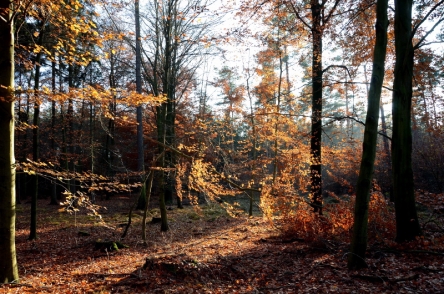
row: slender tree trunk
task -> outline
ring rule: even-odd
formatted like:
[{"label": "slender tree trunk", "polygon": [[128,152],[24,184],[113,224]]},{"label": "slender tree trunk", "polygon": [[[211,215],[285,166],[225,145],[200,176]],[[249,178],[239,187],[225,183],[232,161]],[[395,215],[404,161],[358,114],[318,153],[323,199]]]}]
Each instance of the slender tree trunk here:
[{"label": "slender tree trunk", "polygon": [[370,88],[368,95],[368,103],[364,134],[363,149],[360,171],[358,179],[354,216],[354,223],[352,240],[351,245],[351,254],[349,254],[348,263],[348,268],[361,268],[366,266],[365,259],[365,254],[367,247],[367,238],[368,218],[369,198],[374,168],[374,163],[376,155],[378,128],[380,99],[384,77],[384,70],[387,42],[387,36],[388,18],[387,14],[388,0],[377,0],[377,7],[376,34],[376,41],[374,50],[372,74]]},{"label": "slender tree trunk", "polygon": [[3,43],[0,47],[0,146],[0,283],[18,282],[19,279],[15,245],[15,220],[16,214],[15,191],[15,168],[14,145],[14,97],[13,93],[14,81],[14,41],[12,11],[13,2],[9,0],[0,0],[0,39]]},{"label": "slender tree trunk", "polygon": [[[51,148],[53,152],[57,152],[56,149],[55,139],[56,133],[56,101],[53,100],[51,103]],[[52,89],[52,93],[55,94],[56,92],[56,63],[54,60],[51,65],[51,75]],[[57,200],[57,187],[55,181],[51,181],[52,185],[51,190],[51,196],[50,205],[57,205],[59,204]]]},{"label": "slender tree trunk", "polygon": [[[113,149],[115,141],[114,137],[115,133],[115,125],[114,118],[110,118],[108,122],[108,129],[106,134],[105,151],[103,155],[104,161],[108,167],[107,174],[113,174],[114,164],[114,156]],[[110,58],[110,71],[109,84],[111,89],[113,89],[113,100],[109,104],[110,111],[112,116],[116,116],[116,97],[114,89],[116,89],[115,71],[114,66],[115,68],[115,56],[111,51]]]},{"label": "slender tree trunk", "polygon": [[147,193],[147,201],[146,201],[143,215],[142,226],[142,236],[143,244],[146,245],[147,245],[146,236],[146,221],[148,208],[149,204],[149,200],[151,193],[153,180],[154,178],[154,170],[151,170],[148,179],[148,185],[146,195]]},{"label": "slender tree trunk", "polygon": [[[141,68],[141,52],[140,29],[139,0],[135,0],[135,11],[136,33],[136,90],[138,94],[142,93]],[[144,172],[144,153],[143,130],[143,117],[142,106],[138,106],[136,110],[137,116],[137,135],[138,165],[138,172]],[[145,179],[142,179],[143,185],[141,191],[137,208],[142,210],[146,205],[146,194]]]},{"label": "slender tree trunk", "polygon": [[391,178],[392,174],[392,167],[391,165],[392,163],[390,145],[389,139],[385,136],[387,136],[387,126],[385,114],[382,102],[380,102],[380,107],[379,105],[380,113],[381,120],[382,134],[386,135],[382,138],[383,142],[383,145],[385,156],[384,156],[387,167],[387,171],[389,178],[390,176],[389,189],[389,198],[391,202],[394,202],[393,193],[393,187]]},{"label": "slender tree trunk", "polygon": [[[39,161],[39,136],[40,104],[38,92],[40,87],[40,74],[42,53],[40,52],[36,55],[35,65],[34,88],[34,95],[35,99],[34,104],[33,131],[33,161],[35,162]],[[37,239],[37,209],[38,187],[38,176],[37,174],[32,177],[33,181],[33,190],[31,204],[31,215],[29,240]],[[43,44],[44,32],[44,24],[42,24],[42,31],[39,36],[38,43],[40,46]]]},{"label": "slender tree trunk", "polygon": [[318,0],[311,0],[312,22],[312,40],[313,44],[312,59],[312,112],[311,135],[310,147],[311,159],[310,173],[311,175],[311,189],[312,205],[315,211],[322,215],[322,207],[323,203],[322,198],[322,160],[321,156],[322,136],[322,120],[323,98],[322,92],[323,88],[323,84],[322,77],[323,73],[322,56],[322,46],[323,30],[321,22],[322,14],[321,16],[322,7]]},{"label": "slender tree trunk", "polygon": [[[277,178],[278,170],[278,155],[279,151],[278,144],[278,134],[280,122],[279,121],[280,116],[279,116],[281,105],[281,93],[282,89],[283,69],[283,61],[282,52],[279,48],[279,77],[277,93],[276,108],[276,112],[279,114],[273,118],[276,119],[274,131],[275,135],[273,153],[274,153],[273,168],[273,184],[275,184]],[[278,42],[278,46],[280,47],[280,45]],[[279,40],[279,36],[278,34],[278,38]]]},{"label": "slender tree trunk", "polygon": [[[62,143],[60,163],[62,168],[65,172],[69,171],[68,159],[67,148],[67,142],[66,138],[67,130],[67,125],[63,108],[63,102],[61,102],[60,107],[60,112],[62,128]],[[66,183],[69,185],[69,181]],[[69,191],[69,187],[68,186],[68,189]]]},{"label": "slender tree trunk", "polygon": [[[167,97],[166,107],[164,119],[160,122],[164,124],[165,131],[164,134],[165,137],[163,143],[172,146],[174,134],[174,88],[175,88],[174,81],[174,35],[175,23],[174,18],[177,16],[175,10],[176,0],[169,0],[166,5],[167,7],[167,19],[163,27],[163,36],[165,40],[165,58],[163,66],[163,90]],[[163,202],[171,204],[173,199],[173,187],[171,178],[164,173],[161,174],[164,176],[164,192],[163,194],[165,199],[161,203]],[[174,155],[169,150],[165,150],[164,161],[164,167],[171,167],[174,163]]]},{"label": "slender tree trunk", "polygon": [[395,204],[396,226],[396,241],[400,242],[414,239],[422,234],[415,205],[414,184],[412,165],[412,140],[411,117],[413,65],[414,54],[412,42],[412,0],[395,0],[395,50],[396,58],[394,76],[392,113],[393,117],[392,156],[393,188]]},{"label": "slender tree trunk", "polygon": [[[68,105],[66,117],[68,125],[68,130],[67,135],[68,133],[67,142],[69,155],[68,166],[68,171],[75,173],[75,168],[74,155],[75,151],[74,144],[74,108],[73,101],[70,97],[68,100]],[[69,92],[74,86],[74,65],[70,64],[68,66],[68,78]],[[68,187],[70,192],[74,195],[76,191],[75,180],[74,178],[69,180]]]},{"label": "slender tree trunk", "polygon": [[[250,106],[250,115],[252,134],[252,147],[251,154],[252,158],[251,171],[251,176],[252,184],[255,185],[256,183],[256,179],[255,175],[256,165],[257,153],[256,151],[257,143],[256,124],[254,116],[253,105],[253,99],[252,99],[250,90],[249,81],[250,76],[249,75],[246,81],[247,85],[247,93],[249,98]],[[249,216],[251,217],[253,214],[254,192],[255,191],[251,190],[249,192]]]},{"label": "slender tree trunk", "polygon": [[[167,231],[169,228],[167,219],[165,197],[165,174],[164,170],[160,170],[158,178],[159,196],[159,205],[161,216],[161,231]],[[166,107],[166,103],[164,103],[157,107],[157,125],[158,141],[165,144],[165,132]],[[162,169],[165,167],[165,147],[159,144],[158,148],[161,155],[156,165]]]}]

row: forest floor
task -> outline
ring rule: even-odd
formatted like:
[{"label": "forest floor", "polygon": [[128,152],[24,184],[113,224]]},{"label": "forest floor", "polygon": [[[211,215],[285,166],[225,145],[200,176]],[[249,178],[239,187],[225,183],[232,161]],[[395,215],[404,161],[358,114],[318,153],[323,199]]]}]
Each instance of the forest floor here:
[{"label": "forest floor", "polygon": [[[119,240],[132,200],[127,197],[116,196],[111,200],[98,202],[108,210],[100,210],[107,226],[97,223],[94,218],[81,211],[76,215],[60,211],[60,207],[48,205],[48,200],[38,200],[38,240],[28,241],[30,204],[19,204],[18,208],[16,241],[20,278],[19,284],[0,285],[0,293],[444,293],[444,253],[436,248],[443,248],[442,244],[425,249],[421,248],[398,249],[392,247],[372,245],[368,251],[368,268],[358,271],[347,270],[348,243],[339,241],[321,240],[315,243],[281,236],[279,231],[259,215],[249,218],[243,214],[233,218],[217,204],[207,204],[198,209],[192,206],[168,211],[170,230],[164,233],[160,233],[160,224],[149,222],[147,226],[147,246],[141,241],[141,211],[136,211],[128,235],[122,242],[130,247],[115,251],[108,248],[95,248],[96,240]],[[86,232],[87,237],[78,232]]]}]

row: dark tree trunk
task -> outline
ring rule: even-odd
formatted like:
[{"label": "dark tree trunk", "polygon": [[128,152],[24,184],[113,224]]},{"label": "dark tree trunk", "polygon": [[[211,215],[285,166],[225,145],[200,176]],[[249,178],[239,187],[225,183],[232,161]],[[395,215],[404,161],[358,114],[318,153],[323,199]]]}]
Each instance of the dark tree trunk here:
[{"label": "dark tree trunk", "polygon": [[387,35],[388,19],[387,14],[388,0],[377,0],[376,41],[374,50],[372,76],[371,79],[370,90],[368,94],[368,103],[364,134],[363,149],[362,157],[357,185],[357,190],[354,214],[354,221],[353,234],[351,244],[351,252],[348,258],[348,267],[352,269],[366,267],[365,258],[365,254],[367,247],[367,240],[368,218],[369,198],[374,168],[374,163],[376,155],[378,130],[379,113],[379,109],[381,93],[384,77],[384,70],[387,42]]},{"label": "dark tree trunk", "polygon": [[[159,205],[161,216],[161,231],[167,231],[169,228],[167,219],[165,197],[165,172],[162,170],[160,170],[158,174],[159,199]],[[157,107],[157,131],[158,141],[165,144],[165,122],[166,112],[167,106],[166,108],[166,103],[161,104],[163,105]],[[165,168],[165,147],[159,144],[158,149],[159,154],[161,155],[156,165],[161,168]]]},{"label": "dark tree trunk", "polygon": [[414,239],[422,234],[417,215],[415,203],[414,184],[411,155],[412,153],[412,139],[411,116],[412,94],[413,62],[414,52],[412,42],[412,0],[395,0],[395,50],[396,58],[394,76],[392,112],[393,118],[392,155],[393,188],[395,204],[396,224],[396,241],[400,242]]},{"label": "dark tree trunk", "polygon": [[[135,11],[136,33],[136,90],[138,94],[142,93],[141,68],[141,54],[140,31],[140,21],[139,4],[139,0],[135,0]],[[137,135],[138,165],[138,171],[143,173],[144,169],[144,152],[143,129],[143,117],[142,106],[138,106],[136,111],[137,113]],[[147,199],[146,194],[145,179],[142,179],[143,185],[144,185],[141,190],[137,207],[139,209],[144,209],[146,205]]]},{"label": "dark tree trunk", "polygon": [[[35,64],[34,89],[35,93],[34,94],[35,99],[34,104],[33,131],[33,161],[35,162],[39,161],[39,131],[40,109],[40,104],[38,92],[40,87],[40,64],[42,56],[42,52],[39,52],[36,57]],[[33,183],[33,190],[31,204],[31,215],[29,240],[37,239],[37,209],[38,187],[38,175],[36,174],[32,177]],[[40,46],[43,44],[44,32],[44,24],[42,23],[42,31],[39,36],[38,43]]]},{"label": "dark tree trunk", "polygon": [[[73,99],[69,98],[68,100],[68,104],[66,116],[68,127],[67,136],[68,134],[67,141],[68,159],[67,163],[68,171],[75,172],[74,153],[74,110]],[[68,66],[68,78],[69,92],[74,86],[74,65],[70,64]],[[76,191],[75,188],[75,179],[70,179],[72,180],[68,180],[68,187],[69,191],[74,195]]]},{"label": "dark tree trunk", "polygon": [[[52,151],[56,153],[55,135],[56,137],[56,102],[53,100],[51,103],[51,140],[50,138]],[[52,91],[54,95],[56,92],[56,63],[54,60],[51,65],[51,73]],[[57,205],[59,204],[57,198],[57,187],[55,181],[52,181],[52,185],[51,196],[50,205]]]},{"label": "dark tree trunk", "polygon": [[311,177],[311,189],[312,205],[315,211],[322,215],[322,161],[321,157],[322,135],[322,116],[323,100],[322,92],[323,84],[322,77],[323,73],[322,60],[322,44],[323,30],[321,22],[321,4],[316,0],[311,0],[312,22],[312,40],[313,44],[312,57],[312,112],[311,135],[310,147],[311,163],[310,169]]},{"label": "dark tree trunk", "polygon": [[[113,117],[108,120],[108,129],[106,135],[105,149],[103,155],[103,160],[106,166],[108,167],[106,171],[107,175],[113,176],[114,174],[113,170],[114,162],[114,154],[113,149],[115,142],[114,135],[115,137],[115,123]],[[114,89],[117,87],[116,82],[115,71],[114,66],[115,68],[115,56],[111,51],[110,58],[110,73],[109,82],[110,88]],[[116,96],[113,92],[113,100],[109,104],[109,110],[112,116],[116,115]]]}]

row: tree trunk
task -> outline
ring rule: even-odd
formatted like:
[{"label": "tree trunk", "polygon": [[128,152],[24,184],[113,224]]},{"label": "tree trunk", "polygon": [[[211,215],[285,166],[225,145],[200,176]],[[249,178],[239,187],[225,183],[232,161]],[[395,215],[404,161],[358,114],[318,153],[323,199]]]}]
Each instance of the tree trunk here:
[{"label": "tree trunk", "polygon": [[[74,155],[75,151],[74,142],[74,110],[73,99],[69,97],[68,101],[68,105],[67,112],[66,116],[68,125],[68,130],[67,135],[68,133],[67,141],[69,157],[68,164],[68,171],[75,173],[75,168]],[[69,63],[68,68],[68,81],[69,87],[68,91],[71,91],[72,88],[74,88],[74,65]],[[76,189],[75,182],[75,178],[70,179],[72,180],[68,180],[68,188],[71,193],[75,195]]]},{"label": "tree trunk", "polygon": [[[135,0],[135,11],[136,33],[136,90],[138,94],[142,93],[141,80],[141,56],[140,25],[139,0]],[[138,106],[136,111],[137,113],[137,135],[138,165],[138,171],[143,173],[144,169],[144,158],[143,125],[143,119],[142,106]],[[144,209],[146,205],[147,200],[146,195],[145,179],[142,179],[143,184],[144,183],[140,194],[137,209]]]},{"label": "tree trunk", "polygon": [[377,0],[376,41],[374,50],[372,74],[370,88],[368,95],[368,103],[364,135],[363,150],[357,186],[357,190],[354,214],[354,221],[353,234],[351,244],[351,252],[348,259],[348,267],[352,269],[366,267],[365,256],[367,245],[368,212],[369,204],[369,198],[374,168],[374,163],[376,155],[378,128],[380,99],[384,77],[384,67],[386,54],[388,18],[387,14],[388,0]]},{"label": "tree trunk", "polygon": [[15,169],[14,146],[14,97],[13,93],[14,81],[14,43],[12,11],[12,1],[8,0],[0,0],[0,39],[3,43],[0,47],[0,146],[0,261],[0,283],[18,282],[19,277],[16,257],[15,240],[15,219],[16,215],[15,211],[16,207],[15,200]]},{"label": "tree trunk", "polygon": [[[161,231],[167,231],[169,228],[167,219],[165,197],[165,174],[164,170],[160,170],[158,174],[159,200],[159,205],[161,216]],[[165,130],[166,106],[166,102],[156,108],[157,110],[156,124],[157,124],[158,141],[165,144]],[[161,155],[156,165],[162,169],[165,167],[165,147],[159,144],[158,151]]]},{"label": "tree trunk", "polygon": [[322,215],[322,162],[321,158],[322,134],[322,111],[323,103],[322,88],[323,84],[322,77],[323,73],[322,66],[322,45],[323,29],[321,25],[321,4],[316,0],[311,0],[312,22],[312,40],[313,44],[312,57],[312,113],[310,150],[311,160],[310,172],[311,176],[311,189],[312,205],[315,211]]},{"label": "tree trunk", "polygon": [[392,175],[391,164],[392,162],[390,150],[390,144],[389,140],[387,136],[387,126],[383,105],[380,101],[380,107],[379,105],[381,121],[382,133],[384,135],[386,135],[382,138],[385,157],[384,155],[387,168],[387,173],[390,178],[389,179],[389,200],[394,203],[393,193],[393,189],[391,175]]},{"label": "tree trunk", "polygon": [[395,204],[396,224],[396,241],[400,242],[414,239],[422,234],[417,215],[415,201],[412,162],[411,156],[412,152],[411,106],[412,104],[412,86],[414,54],[412,42],[412,0],[400,1],[402,0],[395,0],[395,52],[396,58],[394,76],[392,112],[393,118],[392,155],[393,188]]},{"label": "tree trunk", "polygon": [[[53,152],[57,152],[56,149],[55,139],[56,133],[56,102],[54,99],[51,103],[51,147],[53,151]],[[52,89],[52,93],[55,94],[56,92],[56,63],[54,60],[51,65],[51,75]],[[57,198],[57,186],[55,182],[56,181],[51,181],[52,185],[51,196],[50,205],[57,205],[59,204]]]},{"label": "tree trunk", "polygon": [[[163,143],[169,146],[173,146],[174,142],[175,99],[175,88],[174,81],[175,71],[174,56],[175,52],[174,48],[175,20],[177,16],[176,5],[178,0],[169,0],[166,4],[166,15],[168,18],[163,27],[163,37],[165,40],[165,58],[163,66],[163,75],[162,80],[164,93],[167,97],[166,108],[164,119],[160,122],[164,124],[165,131],[164,134],[165,137]],[[171,205],[172,204],[174,187],[171,177],[164,174],[164,198],[166,198],[162,201]],[[164,167],[173,167],[175,158],[173,154],[168,150],[165,150]]]},{"label": "tree trunk", "polygon": [[[155,171],[153,170],[151,170],[148,179],[148,185],[146,195],[147,193],[147,199],[144,210],[143,214],[142,227],[142,236],[143,244],[146,245],[147,245],[146,236],[146,221],[148,208],[150,195],[151,195],[152,185]],[[145,182],[144,185],[145,187]]]},{"label": "tree trunk", "polygon": [[[39,136],[40,104],[38,92],[40,87],[40,64],[42,56],[42,52],[39,52],[36,57],[35,64],[34,89],[34,99],[35,97],[34,106],[33,129],[33,161],[35,162],[39,161]],[[36,174],[32,176],[33,184],[33,191],[31,201],[31,210],[30,233],[28,239],[33,240],[37,239],[37,209],[38,187],[38,175]],[[38,45],[40,46],[43,44],[44,32],[44,22],[40,25],[42,26],[38,41]]]}]

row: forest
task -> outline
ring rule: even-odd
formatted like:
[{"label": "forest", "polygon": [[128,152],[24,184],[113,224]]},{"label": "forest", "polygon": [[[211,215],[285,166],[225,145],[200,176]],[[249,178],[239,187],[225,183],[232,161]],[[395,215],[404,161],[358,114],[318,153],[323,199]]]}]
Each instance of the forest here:
[{"label": "forest", "polygon": [[0,123],[0,293],[376,293],[444,293],[444,0],[233,0],[229,1],[207,0],[0,0]]}]

